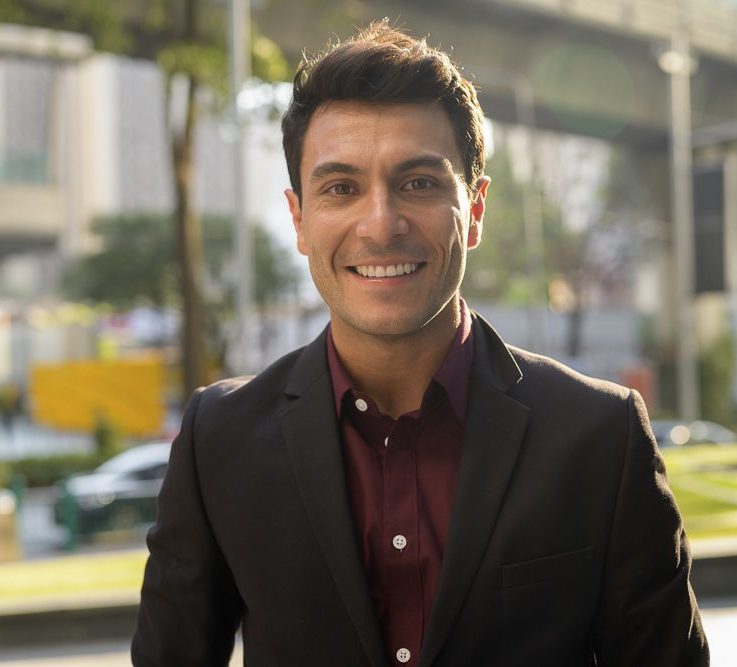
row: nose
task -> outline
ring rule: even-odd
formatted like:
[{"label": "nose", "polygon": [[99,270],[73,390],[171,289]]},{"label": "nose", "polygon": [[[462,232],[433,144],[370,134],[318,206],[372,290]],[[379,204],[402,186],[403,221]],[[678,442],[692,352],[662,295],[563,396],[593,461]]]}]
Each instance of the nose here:
[{"label": "nose", "polygon": [[398,208],[395,198],[390,190],[377,187],[366,199],[366,210],[362,212],[360,220],[356,228],[356,232],[359,237],[371,240],[380,245],[387,245],[398,236],[406,235],[409,230],[409,224]]}]

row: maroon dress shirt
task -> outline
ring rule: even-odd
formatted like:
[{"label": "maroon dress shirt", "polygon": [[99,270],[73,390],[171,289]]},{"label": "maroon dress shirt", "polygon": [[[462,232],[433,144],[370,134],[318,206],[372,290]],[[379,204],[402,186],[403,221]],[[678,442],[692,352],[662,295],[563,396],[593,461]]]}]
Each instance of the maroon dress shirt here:
[{"label": "maroon dress shirt", "polygon": [[425,392],[420,409],[404,414],[396,420],[381,413],[371,397],[353,389],[351,380],[337,354],[330,331],[327,338],[327,352],[343,449],[346,478],[359,548],[373,601],[380,621],[386,647],[393,664],[414,665],[418,663],[424,631],[428,624],[442,562],[461,454],[463,430],[473,352],[471,317],[466,305],[461,303],[461,325],[445,359]]}]

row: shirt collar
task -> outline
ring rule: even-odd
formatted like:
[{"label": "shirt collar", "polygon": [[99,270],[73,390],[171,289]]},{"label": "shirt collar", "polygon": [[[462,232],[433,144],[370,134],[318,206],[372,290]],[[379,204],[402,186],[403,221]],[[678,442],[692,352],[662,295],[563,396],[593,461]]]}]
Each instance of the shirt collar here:
[{"label": "shirt collar", "polygon": [[[465,301],[460,299],[461,321],[451,346],[443,362],[432,379],[443,388],[458,419],[464,423],[468,394],[468,388],[473,358],[473,332],[471,315]],[[326,338],[328,364],[331,376],[336,413],[340,420],[342,416],[343,399],[347,391],[353,390],[352,381],[339,357],[335,347],[330,326]]]}]

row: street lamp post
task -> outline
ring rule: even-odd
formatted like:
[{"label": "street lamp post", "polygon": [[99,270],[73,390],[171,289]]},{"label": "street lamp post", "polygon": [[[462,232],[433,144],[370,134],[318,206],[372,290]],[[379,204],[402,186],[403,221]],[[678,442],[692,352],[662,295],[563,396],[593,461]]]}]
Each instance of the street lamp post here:
[{"label": "street lamp post", "polygon": [[675,289],[676,293],[677,327],[678,398],[680,417],[686,420],[696,420],[700,412],[699,383],[697,370],[695,321],[693,312],[695,273],[693,199],[691,93],[691,77],[696,67],[696,62],[691,55],[688,37],[682,32],[672,35],[670,48],[659,56],[659,66],[670,76],[671,164],[671,192],[674,227]]},{"label": "street lamp post", "polygon": [[234,238],[233,259],[233,273],[235,300],[235,330],[233,338],[234,352],[231,358],[236,373],[246,373],[250,371],[249,334],[251,307],[253,251],[252,246],[252,235],[247,213],[246,189],[247,179],[247,147],[246,124],[241,122],[238,96],[244,83],[250,76],[250,0],[229,0],[229,45],[231,109],[235,139],[233,144],[234,192],[233,231]]}]

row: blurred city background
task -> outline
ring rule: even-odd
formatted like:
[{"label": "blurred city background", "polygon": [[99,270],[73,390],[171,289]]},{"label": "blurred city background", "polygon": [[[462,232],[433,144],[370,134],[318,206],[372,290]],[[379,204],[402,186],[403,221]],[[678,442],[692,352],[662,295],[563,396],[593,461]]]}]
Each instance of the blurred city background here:
[{"label": "blurred city background", "polygon": [[694,579],[718,665],[730,665],[729,638],[737,629],[737,139],[737,0],[102,0],[1,0],[0,5],[0,562],[0,661],[45,665],[128,664],[121,653],[134,612],[144,559],[143,542],[183,404],[193,389],[224,376],[256,373],[284,353],[311,340],[327,323],[327,313],[296,250],[283,190],[288,186],[279,122],[298,58],[382,16],[449,51],[477,86],[488,120],[490,192],[483,244],[470,255],[463,295],[511,343],[553,356],[581,371],[635,387],[643,394],[694,547]]}]

